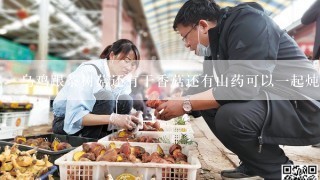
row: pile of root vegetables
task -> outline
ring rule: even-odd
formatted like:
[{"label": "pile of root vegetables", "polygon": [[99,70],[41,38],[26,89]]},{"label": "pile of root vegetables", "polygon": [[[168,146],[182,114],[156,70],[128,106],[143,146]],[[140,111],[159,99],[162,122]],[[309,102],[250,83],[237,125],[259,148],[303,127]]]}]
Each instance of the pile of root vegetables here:
[{"label": "pile of root vegetables", "polygon": [[33,138],[27,139],[26,137],[22,136],[16,136],[14,140],[14,142],[20,144],[29,146],[33,147],[37,147],[43,149],[53,151],[60,151],[66,149],[72,148],[72,147],[69,143],[63,142],[59,142],[61,141],[57,138],[54,139],[53,142],[49,142],[46,138]]},{"label": "pile of root vegetables", "polygon": [[42,175],[47,172],[49,168],[53,166],[53,164],[52,163],[48,161],[48,156],[45,155],[43,159],[37,159],[35,154],[37,149],[33,149],[28,151],[20,151],[18,148],[17,144],[14,144],[11,148],[8,146],[5,147],[3,152],[0,155],[0,180],[7,180],[16,179],[25,180],[34,179]]},{"label": "pile of root vegetables", "polygon": [[171,146],[167,155],[163,150],[160,145],[157,145],[157,149],[156,152],[148,153],[143,147],[139,146],[131,146],[128,142],[123,144],[119,147],[116,147],[115,143],[111,142],[107,147],[99,143],[84,143],[82,146],[82,151],[78,151],[74,153],[73,158],[74,161],[96,161],[119,162],[127,162],[140,163],[138,162],[147,163],[152,163],[175,164],[188,164],[188,157],[182,153],[182,147],[177,144]]},{"label": "pile of root vegetables", "polygon": [[160,123],[157,121],[155,122],[144,122],[143,125],[143,129],[139,130],[142,131],[164,131],[163,128],[160,127]]},{"label": "pile of root vegetables", "polygon": [[110,141],[115,141],[136,142],[153,143],[160,143],[160,142],[157,138],[153,138],[148,136],[143,136],[137,137],[136,134],[135,134],[131,132],[126,130],[121,130],[123,131],[119,131],[115,136],[111,137]]}]

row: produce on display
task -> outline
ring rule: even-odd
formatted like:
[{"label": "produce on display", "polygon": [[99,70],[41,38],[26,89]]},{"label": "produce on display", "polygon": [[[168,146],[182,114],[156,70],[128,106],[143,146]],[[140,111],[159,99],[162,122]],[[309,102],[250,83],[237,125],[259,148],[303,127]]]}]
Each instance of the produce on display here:
[{"label": "produce on display", "polygon": [[48,156],[45,155],[43,159],[37,159],[35,153],[38,152],[34,149],[27,151],[20,151],[18,148],[17,144],[15,144],[10,148],[9,146],[5,146],[4,150],[5,151],[0,154],[0,180],[9,179],[22,179],[20,180],[29,179],[34,179],[41,176],[42,175],[47,172],[49,168],[53,166],[53,164],[48,160]]},{"label": "produce on display", "polygon": [[139,131],[164,131],[163,128],[160,127],[160,123],[157,121],[155,122],[144,122],[143,125],[143,129]]},{"label": "produce on display", "polygon": [[118,134],[110,138],[111,141],[123,141],[134,142],[138,142],[155,143],[160,143],[160,142],[157,138],[153,138],[148,136],[143,136],[137,137],[136,134],[135,134],[131,132],[126,130],[122,130],[117,133]]},{"label": "produce on display", "polygon": [[33,108],[33,104],[32,103],[24,102],[4,102],[0,101],[0,112],[9,112],[18,110],[21,111],[29,111]]},{"label": "produce on display", "polygon": [[183,116],[179,116],[181,117],[177,117],[175,120],[175,125],[186,125],[186,122],[183,118]]},{"label": "produce on display", "polygon": [[33,147],[37,147],[43,149],[53,151],[60,151],[66,149],[72,148],[72,147],[69,143],[63,142],[59,142],[61,141],[57,138],[56,137],[52,143],[50,142],[45,138],[33,138],[27,139],[26,137],[22,136],[16,136],[14,140],[14,142],[20,144],[29,146]]},{"label": "produce on display", "polygon": [[96,161],[119,162],[127,162],[140,163],[138,162],[147,163],[152,163],[175,164],[188,164],[188,157],[182,153],[182,147],[177,144],[172,145],[169,150],[167,154],[163,151],[160,145],[157,145],[157,149],[156,152],[147,152],[143,147],[139,146],[131,146],[129,142],[123,143],[120,147],[116,147],[115,143],[111,142],[107,147],[99,143],[84,143],[82,146],[83,151],[78,151],[73,154],[73,161]]}]

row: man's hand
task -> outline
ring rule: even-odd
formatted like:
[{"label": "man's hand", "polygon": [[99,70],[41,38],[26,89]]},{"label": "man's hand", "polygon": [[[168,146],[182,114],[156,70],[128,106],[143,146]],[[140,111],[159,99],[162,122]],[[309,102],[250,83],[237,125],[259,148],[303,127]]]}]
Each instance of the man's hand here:
[{"label": "man's hand", "polygon": [[154,114],[157,118],[158,119],[165,120],[169,120],[171,119],[182,115],[185,114],[185,113],[182,106],[183,106],[183,98],[179,97],[180,98],[175,98],[164,102],[155,109],[155,113]]}]

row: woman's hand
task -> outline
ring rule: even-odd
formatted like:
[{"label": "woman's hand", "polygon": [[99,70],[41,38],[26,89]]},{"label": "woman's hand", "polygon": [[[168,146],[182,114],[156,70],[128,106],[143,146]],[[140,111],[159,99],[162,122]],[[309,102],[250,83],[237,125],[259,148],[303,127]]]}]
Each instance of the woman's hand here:
[{"label": "woman's hand", "polygon": [[136,128],[138,123],[139,123],[139,119],[137,117],[130,115],[125,115],[112,113],[110,117],[110,124],[117,126],[121,128],[132,130],[132,129]]}]

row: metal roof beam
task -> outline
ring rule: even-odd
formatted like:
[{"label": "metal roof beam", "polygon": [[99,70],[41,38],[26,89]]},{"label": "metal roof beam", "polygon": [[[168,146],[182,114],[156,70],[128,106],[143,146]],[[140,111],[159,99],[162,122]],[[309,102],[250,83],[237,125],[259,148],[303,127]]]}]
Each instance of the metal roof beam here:
[{"label": "metal roof beam", "polygon": [[[85,47],[91,47],[100,46],[101,42],[97,40],[102,39],[96,35],[100,33],[94,32],[100,29],[94,28],[92,27],[93,25],[90,19],[84,15],[77,12],[81,10],[78,7],[70,1],[66,1],[64,0],[62,4],[58,2],[62,2],[58,0],[55,1],[54,2],[55,6],[59,11],[59,12],[56,17],[61,20],[61,21],[66,23],[79,32],[77,33],[80,35],[88,41],[87,45]],[[75,50],[72,50],[63,54],[60,55],[62,56],[72,56],[76,54],[77,52],[82,51],[84,47],[79,47]],[[72,14],[70,14],[66,15],[65,11],[66,6],[70,10],[66,10],[68,12],[72,12]],[[89,26],[87,22],[91,22],[89,24]],[[92,30],[95,29],[95,31]]]},{"label": "metal roof beam", "polygon": [[[17,12],[17,10],[15,9],[1,9],[2,14],[3,13],[10,14],[14,14],[14,16]],[[35,14],[39,11],[35,10],[28,10],[28,13],[33,14]]]},{"label": "metal roof beam", "polygon": [[83,14],[90,15],[97,15],[95,16],[100,15],[102,14],[102,11],[100,10],[79,10],[78,12]]},{"label": "metal roof beam", "polygon": [[2,14],[4,17],[14,22],[10,23],[12,24],[7,24],[1,27],[0,30],[4,30],[8,31],[17,30],[23,27],[30,30],[34,31],[35,29],[31,27],[29,27],[29,25],[38,21],[39,20],[39,16],[38,15],[34,15],[22,20],[19,20],[8,15],[4,14]]},{"label": "metal roof beam", "polygon": [[[81,44],[84,42],[80,41],[68,40],[64,40],[50,39],[49,42],[49,44]],[[38,43],[38,40],[32,39],[25,39],[19,38],[14,40],[15,42],[24,43]]]},{"label": "metal roof beam", "polygon": [[51,53],[63,53],[67,50],[64,48],[50,48],[49,51]]},{"label": "metal roof beam", "polygon": [[16,6],[20,8],[24,8],[24,6],[20,4],[20,3],[15,0],[10,0],[10,2],[11,2],[16,5]]}]

